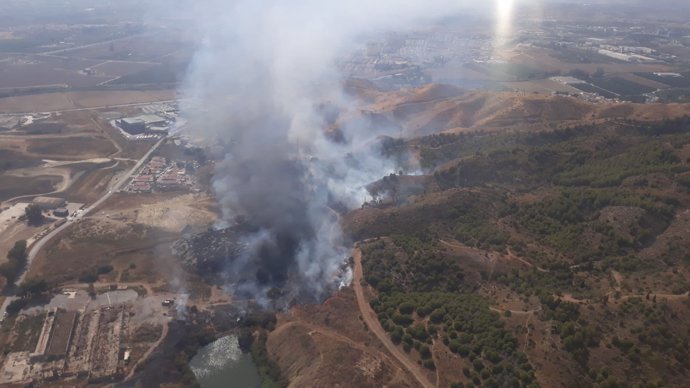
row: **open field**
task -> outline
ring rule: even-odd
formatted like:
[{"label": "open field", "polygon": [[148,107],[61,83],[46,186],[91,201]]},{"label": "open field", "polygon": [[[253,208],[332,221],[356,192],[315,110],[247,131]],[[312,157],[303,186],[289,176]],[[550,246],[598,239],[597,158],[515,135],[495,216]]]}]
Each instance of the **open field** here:
[{"label": "open field", "polygon": [[[217,216],[213,211],[213,204],[208,196],[199,195],[167,193],[141,195],[119,194],[114,196],[110,202],[99,209],[93,216],[85,218],[65,232],[61,237],[56,239],[40,254],[27,277],[39,277],[60,282],[68,282],[76,280],[85,273],[107,264],[113,265],[116,270],[107,277],[112,281],[143,281],[154,284],[181,275],[179,263],[172,255],[170,248],[171,243],[179,238],[180,231],[187,225],[204,228],[213,223]],[[56,260],[61,261],[60,269],[56,271],[52,263]]]},{"label": "open field", "polygon": [[0,135],[0,179],[3,183],[0,187],[0,200],[4,201],[17,196],[46,194],[54,192],[80,203],[89,203],[104,193],[118,175],[132,167],[135,160],[141,157],[152,145],[152,141],[129,141],[100,117],[99,113],[84,110],[59,113],[35,118],[31,123],[13,127]]},{"label": "open field", "polygon": [[668,65],[660,64],[613,63],[612,59],[607,57],[601,58],[602,61],[598,63],[584,63],[580,62],[574,57],[560,57],[552,50],[543,48],[531,47],[523,47],[505,55],[509,60],[528,66],[532,66],[548,72],[552,72],[557,71],[566,74],[574,70],[580,70],[592,74],[601,69],[606,73],[614,74],[619,73],[652,72],[665,72],[671,69]]},{"label": "open field", "polygon": [[[163,72],[172,64],[179,66],[182,73],[194,50],[188,36],[176,26],[164,28],[126,23],[108,23],[109,16],[95,24],[53,25],[34,26],[30,24],[0,32],[0,86],[0,95],[16,95],[49,91],[95,88],[128,75],[134,75],[138,84],[176,83],[176,79],[164,81],[154,72],[146,72],[147,69],[156,68]],[[130,83],[125,79],[117,83],[121,85]]]},{"label": "open field", "polygon": [[0,175],[0,200],[4,200],[15,197],[29,194],[48,193],[57,189],[63,180],[61,177],[48,175],[42,176],[21,177],[17,176]]},{"label": "open field", "polygon": [[100,44],[96,44],[82,48],[68,49],[58,53],[63,56],[93,60],[119,60],[131,62],[135,62],[154,63],[162,57],[175,53],[185,48],[188,48],[188,43],[176,36],[167,36],[160,34],[148,34],[132,37],[122,38],[115,42],[107,42]]},{"label": "open field", "polygon": [[51,93],[32,95],[0,98],[0,113],[22,113],[87,109],[100,109],[112,107],[118,105],[123,105],[171,100],[175,98],[175,90],[152,90],[150,91],[94,91]]},{"label": "open field", "polygon": [[31,137],[19,136],[0,136],[2,143],[0,143],[0,149],[14,151],[36,160],[46,159],[68,161],[91,159],[105,157],[117,151],[110,140],[100,135],[40,135]]},{"label": "open field", "polygon": [[0,73],[2,77],[0,83],[0,92],[7,91],[17,88],[21,88],[57,86],[66,88],[71,87],[75,88],[93,86],[112,78],[106,75],[87,75],[80,71],[100,63],[98,61],[44,56],[14,56],[5,61],[0,62]]},{"label": "open field", "polygon": [[0,178],[2,185],[0,192],[0,201],[6,201],[11,198],[44,195],[54,195],[69,198],[71,202],[88,203],[97,198],[112,185],[111,180],[130,167],[134,163],[130,162],[106,160],[105,162],[89,162],[75,163],[61,168],[41,167],[6,171]]},{"label": "open field", "polygon": [[109,155],[113,153],[117,150],[108,139],[100,137],[89,137],[67,138],[57,137],[53,139],[35,139],[27,140],[27,153],[35,155],[39,155],[48,159],[67,160],[90,159]]}]

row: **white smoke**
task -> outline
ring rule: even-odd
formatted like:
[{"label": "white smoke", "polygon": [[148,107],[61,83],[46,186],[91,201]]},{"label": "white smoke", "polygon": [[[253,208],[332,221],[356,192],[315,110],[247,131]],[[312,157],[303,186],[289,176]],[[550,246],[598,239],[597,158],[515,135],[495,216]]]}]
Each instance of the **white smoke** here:
[{"label": "white smoke", "polygon": [[[208,0],[196,2],[193,8],[196,33],[203,37],[180,92],[183,97],[181,109],[191,135],[216,142],[225,155],[215,174],[214,189],[222,208],[224,221],[231,222],[240,215],[258,228],[245,242],[248,247],[243,257],[234,258],[227,271],[237,289],[261,294],[277,283],[291,285],[318,298],[343,281],[335,275],[349,254],[333,204],[347,208],[358,207],[366,198],[365,185],[395,171],[398,166],[383,157],[374,145],[375,139],[387,131],[359,121],[340,127],[341,139],[335,142],[324,129],[333,122],[324,111],[324,105],[341,113],[356,104],[341,92],[342,75],[338,73],[336,61],[350,52],[367,36],[389,30],[408,29],[431,19],[448,16],[461,10],[460,1],[440,0],[319,1],[313,0]],[[260,260],[269,267],[268,274],[253,274]]]}]

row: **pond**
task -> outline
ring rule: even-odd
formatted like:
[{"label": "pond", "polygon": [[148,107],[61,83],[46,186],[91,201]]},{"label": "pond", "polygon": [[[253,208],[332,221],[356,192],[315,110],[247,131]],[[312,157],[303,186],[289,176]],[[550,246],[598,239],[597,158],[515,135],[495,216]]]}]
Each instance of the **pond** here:
[{"label": "pond", "polygon": [[225,336],[200,349],[191,361],[190,366],[202,388],[257,388],[261,386],[261,379],[250,355],[242,353],[236,336]]}]

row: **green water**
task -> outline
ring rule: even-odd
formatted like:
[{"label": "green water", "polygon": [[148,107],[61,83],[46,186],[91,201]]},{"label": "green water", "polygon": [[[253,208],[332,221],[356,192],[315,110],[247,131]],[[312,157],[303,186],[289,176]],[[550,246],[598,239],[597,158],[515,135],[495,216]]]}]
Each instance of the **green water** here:
[{"label": "green water", "polygon": [[200,349],[191,361],[190,366],[202,388],[256,388],[261,386],[261,380],[255,365],[254,365],[250,354],[243,354],[240,349],[236,336],[228,336],[219,339],[212,343]]}]

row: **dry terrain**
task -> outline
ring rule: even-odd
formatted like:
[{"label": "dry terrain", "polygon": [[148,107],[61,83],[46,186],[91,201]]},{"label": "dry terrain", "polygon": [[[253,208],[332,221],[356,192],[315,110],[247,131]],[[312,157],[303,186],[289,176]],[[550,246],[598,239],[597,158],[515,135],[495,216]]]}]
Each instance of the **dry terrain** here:
[{"label": "dry terrain", "polygon": [[306,306],[292,309],[289,313],[279,315],[279,319],[276,329],[270,333],[267,345],[269,353],[289,378],[291,387],[310,386],[337,386],[345,381],[360,387],[415,387],[419,384],[386,350],[375,335],[368,330],[359,313],[356,298],[352,289],[348,288],[341,291],[318,306]]},{"label": "dry terrain", "polygon": [[523,130],[548,130],[554,128],[621,118],[650,121],[682,117],[690,113],[690,104],[651,104],[605,103],[594,104],[571,97],[555,96],[549,94],[526,94],[518,92],[493,93],[478,91],[469,91],[445,85],[430,85],[415,89],[402,91],[378,93],[366,88],[358,88],[357,93],[361,96],[367,96],[370,102],[360,109],[361,113],[372,120],[378,125],[397,129],[401,135],[410,138],[442,132],[457,133],[481,130],[488,131]]},{"label": "dry terrain", "polygon": [[[213,223],[217,217],[210,197],[200,194],[183,194],[170,193],[142,195],[119,194],[90,217],[82,219],[62,236],[53,240],[38,257],[26,278],[34,277],[59,282],[73,282],[81,276],[92,272],[104,265],[112,265],[115,269],[103,280],[118,281],[142,281],[150,283],[168,282],[183,275],[179,264],[172,255],[170,245],[179,238],[182,230],[187,226],[204,228]],[[57,259],[60,264],[60,271],[54,271],[54,263]]]}]

